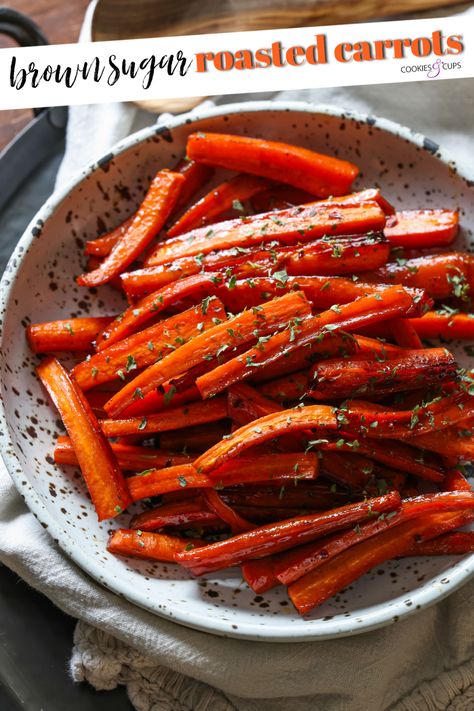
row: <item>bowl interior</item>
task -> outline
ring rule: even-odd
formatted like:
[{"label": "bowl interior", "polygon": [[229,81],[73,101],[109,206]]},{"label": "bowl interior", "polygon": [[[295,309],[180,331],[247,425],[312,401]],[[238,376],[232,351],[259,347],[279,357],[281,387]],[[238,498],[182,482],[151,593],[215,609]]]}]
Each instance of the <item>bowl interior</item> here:
[{"label": "bowl interior", "polygon": [[[128,523],[128,514],[112,522],[98,523],[78,470],[55,466],[51,457],[56,435],[63,430],[34,373],[36,358],[30,353],[24,337],[24,327],[31,322],[82,315],[114,314],[125,306],[123,299],[109,288],[85,290],[75,285],[74,277],[83,270],[83,242],[124,219],[138,203],[154,173],[160,168],[172,165],[182,156],[187,134],[202,129],[279,139],[346,158],[362,167],[358,186],[380,186],[387,198],[402,207],[460,207],[463,226],[460,244],[470,249],[472,235],[467,226],[474,224],[474,190],[452,164],[440,160],[437,145],[381,120],[336,112],[321,113],[307,105],[245,105],[232,109],[224,107],[194,121],[176,119],[166,130],[150,129],[127,142],[129,147],[104,157],[63,199],[50,201],[22,239],[3,279],[5,302],[1,379],[6,426],[2,436],[2,450],[12,477],[39,519],[46,523],[65,551],[96,579],[141,606],[182,623],[220,634],[279,640],[294,640],[351,634],[389,622],[439,598],[471,575],[472,558],[423,558],[392,562],[378,568],[304,619],[295,614],[283,589],[257,596],[243,583],[237,568],[194,581],[178,566],[140,562],[112,557],[105,548],[109,530]],[[455,346],[460,359],[466,358],[462,347]]]}]

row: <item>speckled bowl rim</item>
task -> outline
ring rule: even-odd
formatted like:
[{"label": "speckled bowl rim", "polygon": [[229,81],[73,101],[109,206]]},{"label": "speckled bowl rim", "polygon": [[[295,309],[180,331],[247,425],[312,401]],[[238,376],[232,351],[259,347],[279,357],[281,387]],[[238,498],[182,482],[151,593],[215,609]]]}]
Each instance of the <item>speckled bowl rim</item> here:
[{"label": "speckled bowl rim", "polygon": [[[24,479],[8,429],[3,397],[0,392],[0,442],[2,457],[12,480],[30,510],[41,523],[47,526],[48,531],[67,555],[102,586],[116,593],[142,608],[185,626],[222,636],[229,636],[244,639],[279,642],[313,641],[353,635],[379,628],[406,617],[443,599],[469,580],[474,574],[474,554],[462,558],[451,567],[448,579],[443,573],[427,580],[414,591],[362,609],[348,618],[307,620],[305,625],[295,630],[290,621],[273,629],[270,619],[264,631],[259,631],[250,623],[240,623],[238,630],[233,630],[223,621],[187,610],[182,612],[161,609],[133,587],[114,580],[110,584],[104,583],[102,570],[96,562],[85,554],[35,496],[32,487]],[[388,119],[328,105],[296,101],[273,101],[243,102],[205,108],[171,118],[163,125],[152,125],[133,134],[113,146],[107,154],[81,171],[76,177],[52,195],[34,217],[16,246],[0,283],[0,355],[2,351],[3,321],[16,282],[17,274],[23,258],[34,239],[35,226],[46,222],[63,200],[85,179],[106,162],[152,136],[161,134],[186,124],[236,113],[289,112],[320,114],[366,124],[399,137],[418,147],[428,151],[469,183],[474,179],[474,175],[468,175],[447,152],[425,136]],[[407,607],[407,596],[412,604]]]}]

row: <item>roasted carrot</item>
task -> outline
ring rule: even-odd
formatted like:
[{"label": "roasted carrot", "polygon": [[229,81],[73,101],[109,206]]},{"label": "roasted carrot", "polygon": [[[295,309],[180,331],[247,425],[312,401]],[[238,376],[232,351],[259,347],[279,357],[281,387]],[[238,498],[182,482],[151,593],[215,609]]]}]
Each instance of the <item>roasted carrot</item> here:
[{"label": "roasted carrot", "polygon": [[240,136],[202,132],[189,135],[187,143],[187,153],[189,157],[199,163],[262,176],[273,180],[276,176],[281,182],[287,183],[317,196],[342,195],[347,192],[358,173],[358,168],[349,162],[325,155],[303,148],[284,143]]},{"label": "roasted carrot", "polygon": [[389,323],[389,327],[397,344],[402,347],[412,349],[422,349],[423,345],[421,340],[414,327],[410,322],[409,319],[402,319],[394,319]]},{"label": "roasted carrot", "polygon": [[190,549],[204,544],[200,539],[182,538],[161,534],[135,530],[119,529],[112,532],[107,545],[107,550],[111,553],[124,556],[168,562],[174,562],[176,553]]},{"label": "roasted carrot", "polygon": [[85,481],[97,513],[99,520],[111,518],[124,511],[131,501],[127,487],[118,463],[110,445],[102,433],[97,420],[84,395],[74,384],[61,364],[55,358],[47,358],[41,362],[36,371],[61,416],[72,443]]},{"label": "roasted carrot", "polygon": [[[143,399],[138,399],[128,407],[121,413],[121,418],[127,418],[148,415],[180,405],[183,405],[201,400],[199,392],[195,386],[177,393],[172,385],[168,384],[162,388],[152,391],[145,395]],[[88,395],[92,394],[95,391],[90,391]],[[106,400],[108,401],[110,397],[110,393]]]},{"label": "roasted carrot", "polygon": [[260,387],[260,392],[264,395],[280,403],[285,403],[299,400],[305,396],[308,390],[309,384],[309,379],[307,373],[303,372],[294,373],[266,383]]},{"label": "roasted carrot", "polygon": [[198,425],[159,433],[159,444],[161,448],[167,451],[182,451],[192,453],[196,456],[215,444],[230,432],[230,424],[228,420],[223,420],[213,423],[208,423],[204,425]]},{"label": "roasted carrot", "polygon": [[266,341],[197,378],[196,385],[204,398],[210,397],[221,391],[233,383],[246,378],[253,374],[256,369],[271,363],[299,347],[315,341],[322,341],[328,332],[336,330],[352,330],[356,325],[382,321],[398,315],[403,316],[412,308],[413,298],[401,287],[388,287],[383,293],[360,298],[349,304],[337,305],[315,316],[303,319],[293,319],[285,330],[279,332]]},{"label": "roasted carrot", "polygon": [[418,556],[460,555],[474,552],[474,532],[470,531],[468,532],[456,531],[454,532],[446,533],[435,538],[417,543],[403,553],[403,557]]},{"label": "roasted carrot", "polygon": [[434,514],[416,518],[389,529],[344,551],[320,567],[297,580],[288,587],[288,594],[300,614],[306,614],[317,606],[376,566],[392,558],[402,555],[414,545],[417,540],[428,540],[462,524],[463,514]]},{"label": "roasted carrot", "polygon": [[211,178],[214,174],[214,170],[210,167],[203,164],[195,162],[186,157],[178,161],[174,171],[182,175],[184,179],[175,209],[175,211],[185,206],[188,202]]},{"label": "roasted carrot", "polygon": [[227,350],[265,336],[275,330],[285,327],[291,318],[301,318],[311,312],[309,305],[302,292],[292,292],[262,306],[242,313],[206,331],[166,356],[160,361],[149,367],[125,386],[106,404],[105,409],[113,418],[119,414],[139,396],[144,395],[151,390],[210,358],[215,357]]},{"label": "roasted carrot", "polygon": [[351,547],[410,520],[426,515],[458,511],[474,507],[472,495],[459,495],[452,493],[443,493],[439,494],[424,495],[403,501],[399,509],[387,515],[378,516],[375,521],[370,521],[352,530],[341,533],[322,541],[313,542],[294,550],[289,551],[280,556],[274,562],[273,569],[275,577],[283,584],[290,585],[310,572],[315,570],[324,565],[332,558]]},{"label": "roasted carrot", "polygon": [[[291,206],[295,206],[314,201],[314,197],[310,193],[287,185],[276,183],[267,190],[255,196],[251,201],[254,211],[258,213],[276,210],[284,209]],[[340,196],[333,198],[327,198],[325,202],[330,202],[339,204],[343,203],[355,205],[366,202],[376,202],[382,209],[386,215],[392,215],[396,212],[394,208],[382,195],[380,189],[374,188],[370,188],[344,196]]]},{"label": "roasted carrot", "polygon": [[273,557],[269,556],[261,559],[246,561],[242,566],[242,576],[252,590],[259,594],[266,592],[280,584],[280,582],[275,576],[273,570]]},{"label": "roasted carrot", "polygon": [[371,231],[380,231],[385,226],[385,214],[376,203],[370,202],[358,205],[342,204],[336,206],[313,203],[300,207],[238,219],[223,221],[212,228],[206,227],[199,228],[170,239],[159,245],[147,261],[148,266],[166,264],[178,258],[194,256],[208,253],[214,250],[246,248],[277,240],[282,245],[290,245],[313,241],[327,235],[333,237],[337,235],[364,234]]},{"label": "roasted carrot", "polygon": [[127,375],[138,369],[145,367],[173,352],[195,336],[206,331],[214,326],[216,322],[226,320],[227,316],[221,301],[213,297],[206,304],[206,309],[199,305],[177,314],[104,349],[74,367],[72,371],[72,377],[84,391],[113,380],[125,380]]},{"label": "roasted carrot", "polygon": [[408,441],[414,445],[447,456],[470,461],[474,458],[474,444],[473,437],[474,419],[470,419],[462,420],[452,427],[445,428],[441,437],[435,432],[428,432],[419,436],[411,437]]},{"label": "roasted carrot", "polygon": [[355,491],[361,491],[365,489],[370,479],[373,477],[375,468],[374,462],[361,454],[330,452],[327,451],[322,453],[321,464],[321,470],[327,477],[341,485]]},{"label": "roasted carrot", "polygon": [[222,397],[204,402],[192,403],[183,407],[172,408],[162,412],[146,416],[126,419],[109,419],[100,421],[101,429],[107,437],[113,437],[138,434],[144,436],[151,433],[161,432],[219,420],[227,416],[227,405],[226,398]]},{"label": "roasted carrot", "polygon": [[130,524],[131,529],[146,531],[155,531],[164,527],[180,527],[187,526],[191,528],[196,525],[207,525],[214,524],[219,520],[216,515],[204,508],[203,504],[202,497],[198,496],[184,502],[180,501],[167,503],[153,509],[147,510],[132,517]]},{"label": "roasted carrot", "polygon": [[229,525],[233,534],[236,534],[251,530],[256,526],[251,523],[238,514],[234,509],[222,500],[217,491],[210,488],[204,488],[202,492],[203,501],[208,510],[212,512],[219,517],[219,519]]},{"label": "roasted carrot", "polygon": [[391,354],[385,359],[367,359],[362,356],[350,360],[332,359],[319,362],[312,368],[311,375],[313,381],[310,387],[310,396],[317,400],[363,396],[379,396],[397,392],[405,391],[434,386],[446,380],[456,379],[457,364],[452,354],[444,348],[429,348],[431,349],[409,350],[400,354]]},{"label": "roasted carrot", "polygon": [[135,216],[133,215],[124,220],[124,221],[111,231],[93,240],[88,240],[85,245],[84,254],[101,258],[107,257],[120,239],[124,236],[128,229],[132,224]]},{"label": "roasted carrot", "polygon": [[302,516],[257,528],[251,531],[237,535],[228,540],[212,543],[200,551],[186,551],[176,555],[177,561],[197,575],[240,564],[244,561],[279,552],[349,526],[376,514],[396,510],[400,505],[399,493],[392,492],[384,496],[371,499],[367,501],[351,504],[326,512]]},{"label": "roasted carrot", "polygon": [[[293,476],[293,480],[272,479],[267,482],[263,481],[245,482],[245,486],[231,486],[227,484],[221,494],[227,502],[238,508],[245,507],[254,507],[257,509],[280,510],[280,518],[287,518],[309,512],[331,509],[354,500],[347,491],[337,490],[327,484],[319,484],[311,480],[300,481],[297,477]],[[297,514],[283,512],[296,510]]]},{"label": "roasted carrot", "polygon": [[457,211],[442,209],[425,209],[423,210],[406,210],[398,212],[392,217],[388,217],[385,235],[394,246],[404,247],[409,249],[448,245],[454,240],[458,232],[459,222],[459,216]]},{"label": "roasted carrot", "polygon": [[410,323],[418,334],[420,338],[427,339],[435,338],[452,339],[474,339],[474,314],[459,313],[454,309],[444,306],[442,311],[431,311],[420,317],[409,319]]},{"label": "roasted carrot", "polygon": [[83,317],[32,324],[27,327],[26,332],[27,339],[31,349],[36,353],[47,353],[65,351],[86,351],[91,349],[98,334],[112,321],[114,317]]},{"label": "roasted carrot", "polygon": [[218,217],[233,208],[242,211],[241,201],[244,201],[265,190],[270,184],[267,179],[245,174],[239,174],[214,188],[186,211],[173,225],[167,232],[168,237],[172,237],[214,221]]},{"label": "roasted carrot", "polygon": [[132,222],[97,270],[82,275],[77,279],[77,283],[82,286],[96,286],[106,283],[116,276],[135,260],[159,232],[168,218],[178,199],[180,190],[184,180],[182,174],[162,170],[155,177],[151,183],[146,196],[133,218]]},{"label": "roasted carrot", "polygon": [[423,289],[434,299],[445,299],[452,296],[468,300],[471,290],[471,278],[470,273],[473,256],[458,252],[447,252],[444,253],[408,259],[401,257],[372,272],[367,272],[362,275],[363,280],[370,283],[396,283]]},{"label": "roasted carrot", "polygon": [[[131,471],[141,471],[148,468],[163,468],[189,462],[189,456],[181,454],[169,453],[165,451],[144,447],[112,442],[111,446],[121,469]],[[78,460],[72,442],[69,437],[60,436],[57,441],[54,451],[54,459],[57,464],[78,465]]]},{"label": "roasted carrot", "polygon": [[146,297],[134,306],[129,308],[115,319],[100,335],[97,340],[97,350],[102,350],[108,346],[130,335],[150,320],[166,309],[172,308],[180,300],[190,297],[196,300],[203,297],[207,300],[209,296],[208,291],[213,285],[212,274],[200,274],[172,284]]}]

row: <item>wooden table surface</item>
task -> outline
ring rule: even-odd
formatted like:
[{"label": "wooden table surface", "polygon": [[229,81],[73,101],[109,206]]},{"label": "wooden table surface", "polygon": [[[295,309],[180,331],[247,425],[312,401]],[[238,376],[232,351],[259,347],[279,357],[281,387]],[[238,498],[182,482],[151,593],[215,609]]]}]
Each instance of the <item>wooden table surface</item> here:
[{"label": "wooden table surface", "polygon": [[[50,43],[71,43],[77,40],[84,15],[90,0],[6,0],[5,5],[25,14],[34,20],[44,32]],[[0,112],[0,150],[28,123],[32,116],[32,112],[24,110]],[[0,34],[0,48],[15,46],[15,42]]]}]

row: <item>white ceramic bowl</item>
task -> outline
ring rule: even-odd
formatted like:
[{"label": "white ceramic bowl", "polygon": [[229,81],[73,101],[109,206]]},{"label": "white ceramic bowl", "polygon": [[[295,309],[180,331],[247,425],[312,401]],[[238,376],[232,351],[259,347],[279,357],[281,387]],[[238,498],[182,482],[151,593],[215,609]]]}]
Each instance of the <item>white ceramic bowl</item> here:
[{"label": "white ceramic bowl", "polygon": [[22,329],[30,322],[87,314],[113,314],[124,305],[119,296],[108,288],[88,291],[75,286],[74,276],[82,271],[84,240],[96,237],[99,229],[114,227],[138,203],[155,171],[172,164],[182,155],[188,133],[198,130],[229,132],[282,140],[346,158],[362,167],[358,186],[380,186],[387,198],[402,207],[460,207],[464,231],[459,244],[470,245],[471,233],[465,227],[474,224],[474,191],[471,183],[437,145],[420,135],[384,119],[349,113],[333,108],[300,103],[257,102],[207,109],[192,117],[172,118],[166,128],[151,127],[126,139],[64,189],[54,194],[34,219],[20,241],[1,282],[3,332],[0,378],[2,384],[1,435],[2,453],[11,476],[30,508],[70,557],[100,583],[138,605],[180,623],[216,634],[271,641],[292,641],[335,637],[362,632],[391,622],[439,600],[467,580],[474,572],[474,556],[407,559],[380,566],[305,618],[298,617],[281,588],[257,597],[243,582],[238,568],[194,580],[179,566],[149,563],[115,557],[105,550],[109,530],[128,523],[128,513],[111,522],[98,523],[78,471],[55,466],[51,457],[59,422],[33,372],[36,359],[29,351]]}]

